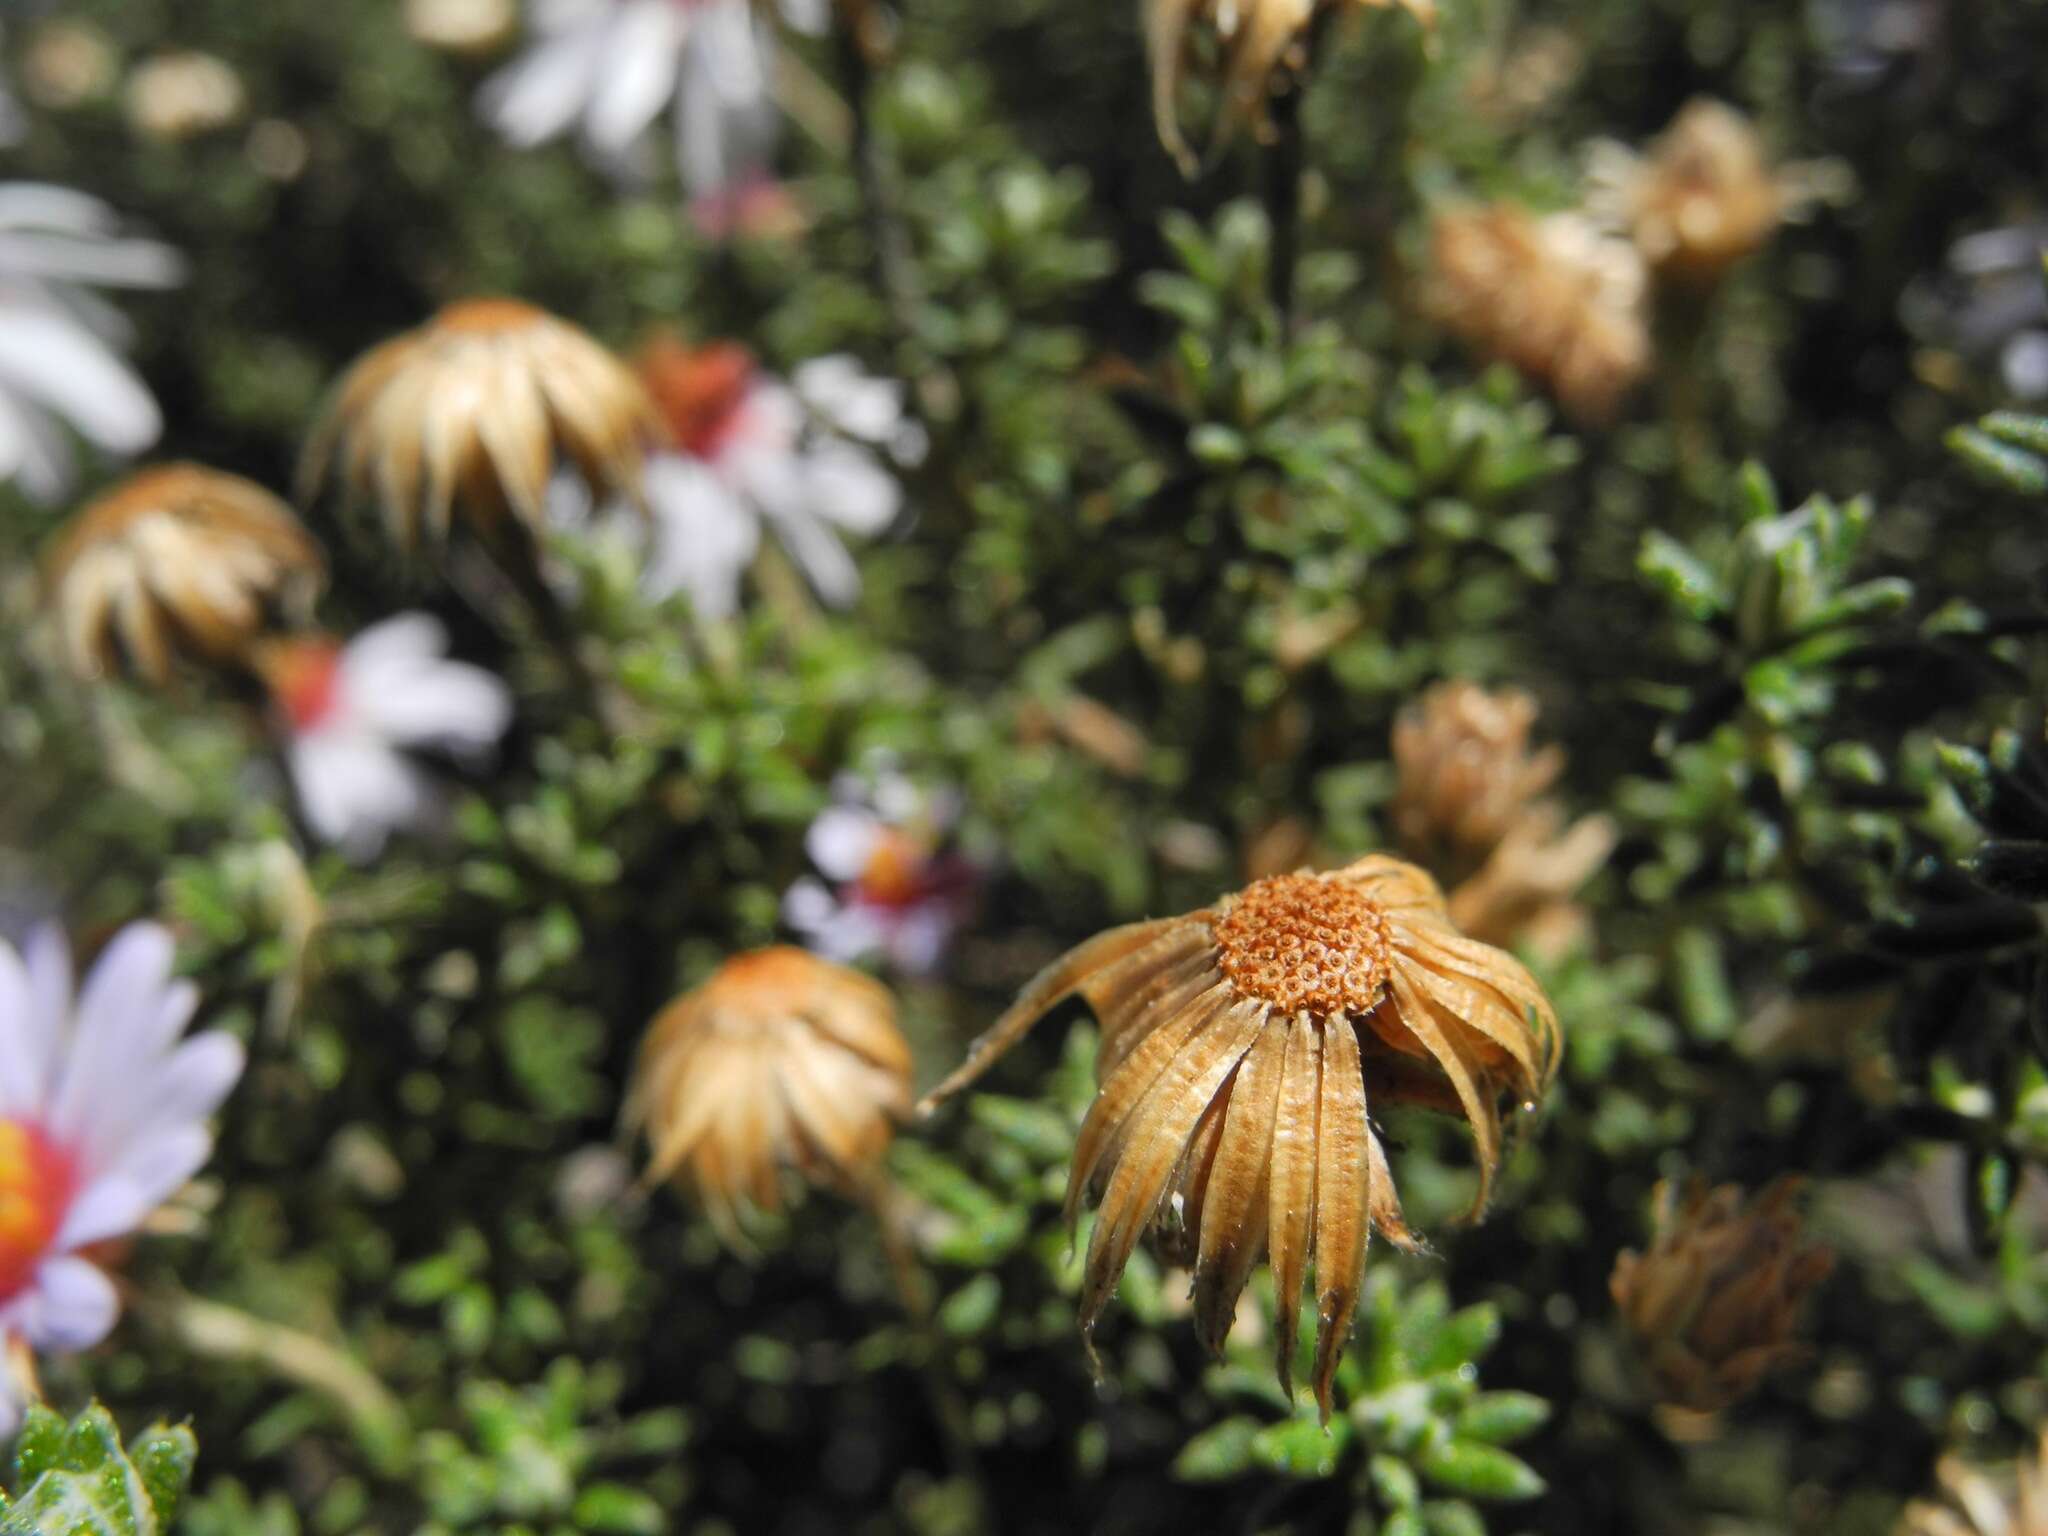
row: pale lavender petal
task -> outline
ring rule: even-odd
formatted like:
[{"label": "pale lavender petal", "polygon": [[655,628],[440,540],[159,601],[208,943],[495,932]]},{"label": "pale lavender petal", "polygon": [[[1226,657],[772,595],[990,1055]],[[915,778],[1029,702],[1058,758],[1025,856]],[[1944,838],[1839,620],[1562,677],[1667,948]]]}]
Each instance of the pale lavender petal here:
[{"label": "pale lavender petal", "polygon": [[823,811],[815,818],[806,834],[805,847],[813,863],[827,876],[836,881],[848,881],[858,878],[865,870],[884,832],[883,824],[868,810],[848,806],[833,806]]},{"label": "pale lavender petal", "polygon": [[38,1268],[33,1284],[40,1303],[31,1321],[22,1329],[32,1345],[61,1352],[79,1351],[100,1343],[110,1331],[119,1314],[119,1300],[111,1283],[100,1269],[80,1258],[66,1255],[46,1259]]}]

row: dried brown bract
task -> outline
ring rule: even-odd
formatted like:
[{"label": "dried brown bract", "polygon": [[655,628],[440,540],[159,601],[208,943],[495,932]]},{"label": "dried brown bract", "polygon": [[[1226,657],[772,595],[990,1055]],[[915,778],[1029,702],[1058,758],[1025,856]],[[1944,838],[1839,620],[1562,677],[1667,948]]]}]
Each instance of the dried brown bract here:
[{"label": "dried brown bract", "polygon": [[529,304],[495,297],[451,304],[423,326],[382,343],[360,358],[340,380],[308,444],[300,466],[301,499],[311,499],[332,475],[349,501],[376,503],[393,543],[410,555],[425,538],[444,540],[458,511],[472,531],[495,543],[503,538],[508,517],[530,533],[541,528],[548,483],[565,458],[600,496],[623,495],[638,500],[643,453],[661,432],[653,405],[631,369],[580,329]]},{"label": "dried brown bract", "polygon": [[1448,906],[1453,923],[1472,937],[1500,945],[1527,944],[1543,955],[1570,949],[1585,932],[1587,918],[1573,897],[1611,854],[1616,832],[1607,817],[1589,816],[1567,826],[1561,806],[1540,797],[1554,785],[1565,763],[1559,747],[1531,748],[1530,737],[1538,712],[1534,698],[1518,689],[1487,691],[1470,682],[1452,681],[1431,688],[1397,718],[1391,740],[1398,781],[1390,813],[1401,849],[1452,885]]},{"label": "dried brown bract", "polygon": [[1197,1328],[1207,1347],[1219,1350],[1252,1270],[1269,1257],[1280,1311],[1276,1339],[1280,1380],[1290,1385],[1298,1299],[1313,1254],[1318,1325],[1315,1391],[1327,1417],[1334,1375],[1359,1298],[1368,1237],[1374,1227],[1399,1246],[1414,1247],[1370,1109],[1407,1103],[1463,1116],[1472,1124],[1481,1179],[1475,1212],[1485,1204],[1501,1147],[1501,1099],[1531,1100],[1552,1078],[1562,1037],[1543,991],[1514,958],[1459,934],[1446,918],[1441,892],[1419,868],[1374,856],[1337,872],[1272,876],[1189,915],[1125,925],[1085,942],[1039,975],[924,1105],[926,1109],[966,1088],[1060,1001],[1078,992],[1100,1019],[1099,1093],[1080,1130],[1066,1195],[1070,1223],[1089,1191],[1099,1198],[1079,1305],[1083,1338],[1091,1335],[1139,1238],[1152,1229],[1170,1257],[1192,1265]]},{"label": "dried brown bract", "polygon": [[1724,103],[1703,97],[1692,100],[1640,157],[1610,145],[1594,163],[1593,174],[1615,223],[1629,235],[1659,277],[1694,287],[1711,287],[1734,265],[1763,247],[1785,218],[1789,206],[1786,183],[1771,166],[1752,120]]},{"label": "dried brown bract", "polygon": [[1426,26],[1435,25],[1435,0],[1141,0],[1141,14],[1151,62],[1153,104],[1158,136],[1186,174],[1193,175],[1199,165],[1182,132],[1177,100],[1198,28],[1213,31],[1220,47],[1222,104],[1214,136],[1219,148],[1238,126],[1246,126],[1262,139],[1270,136],[1269,104],[1278,73],[1305,65],[1306,40],[1313,25],[1328,14],[1357,9],[1402,6]]},{"label": "dried brown bract", "polygon": [[1711,1189],[1695,1179],[1682,1192],[1669,1180],[1658,1188],[1652,1242],[1647,1252],[1622,1251],[1610,1279],[1610,1292],[1662,1404],[1702,1413],[1720,1412],[1748,1395],[1771,1370],[1798,1356],[1803,1348],[1795,1337],[1805,1299],[1832,1272],[1833,1254],[1827,1248],[1807,1245],[1797,1205],[1803,1181],[1789,1177],[1776,1180],[1751,1202],[1736,1184]]},{"label": "dried brown bract", "polygon": [[1423,307],[1483,358],[1506,362],[1548,390],[1572,418],[1595,425],[1611,421],[1628,393],[1650,369],[1652,346],[1645,313],[1646,271],[1641,257],[1630,242],[1602,235],[1590,221],[1571,212],[1541,216],[1511,202],[1448,208],[1434,218]]},{"label": "dried brown bract", "polygon": [[192,464],[172,464],[140,471],[86,507],[58,536],[45,564],[45,581],[71,663],[82,676],[101,676],[126,666],[152,683],[164,684],[179,653],[214,664],[236,659],[277,612],[303,617],[326,579],[319,546],[282,501],[252,481]]},{"label": "dried brown bract", "polygon": [[793,947],[773,947],[728,959],[709,980],[670,1004],[653,1022],[640,1052],[625,1110],[627,1125],[644,1129],[650,1146],[649,1179],[675,1179],[695,1197],[728,1239],[738,1240],[741,1208],[779,1209],[781,1170],[793,1169],[807,1181],[852,1192],[867,1182],[909,1104],[912,1064],[890,991],[871,978]]},{"label": "dried brown bract", "polygon": [[1945,1456],[1937,1466],[1936,1477],[1943,1491],[1940,1499],[1911,1501],[1906,1507],[1897,1526],[1897,1536],[2048,1536],[2048,1431],[2043,1432],[2031,1460],[2022,1458],[2005,1470],[1976,1467],[1955,1456]]}]

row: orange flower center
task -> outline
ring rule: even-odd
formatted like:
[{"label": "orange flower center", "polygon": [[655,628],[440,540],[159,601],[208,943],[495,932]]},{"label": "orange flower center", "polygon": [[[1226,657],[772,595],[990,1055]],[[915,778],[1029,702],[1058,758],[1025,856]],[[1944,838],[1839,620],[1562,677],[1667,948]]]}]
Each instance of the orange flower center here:
[{"label": "orange flower center", "polygon": [[1383,999],[1391,956],[1390,926],[1383,908],[1343,882],[1301,875],[1282,875],[1254,882],[1212,926],[1222,970],[1240,994],[1265,1000],[1287,1014],[1302,1011],[1324,1018],[1369,1012]]},{"label": "orange flower center", "polygon": [[882,830],[856,883],[858,898],[872,905],[896,908],[912,905],[928,893],[928,851],[923,842],[909,833],[895,827]]},{"label": "orange flower center", "polygon": [[433,319],[433,328],[445,333],[471,334],[504,332],[524,328],[543,316],[544,312],[522,301],[499,297],[487,297],[460,301],[444,306]]},{"label": "orange flower center", "polygon": [[340,646],[328,639],[309,639],[280,642],[267,649],[261,661],[262,672],[278,705],[295,734],[315,729],[330,715],[337,701]]},{"label": "orange flower center", "polygon": [[637,363],[642,379],[679,447],[700,460],[716,457],[731,435],[754,383],[757,365],[746,348],[732,343],[717,343],[693,349],[671,338],[659,338],[645,346]]},{"label": "orange flower center", "polygon": [[30,1122],[9,1120],[0,1122],[0,1301],[13,1296],[29,1282],[58,1230],[73,1193],[74,1172],[70,1158]]}]

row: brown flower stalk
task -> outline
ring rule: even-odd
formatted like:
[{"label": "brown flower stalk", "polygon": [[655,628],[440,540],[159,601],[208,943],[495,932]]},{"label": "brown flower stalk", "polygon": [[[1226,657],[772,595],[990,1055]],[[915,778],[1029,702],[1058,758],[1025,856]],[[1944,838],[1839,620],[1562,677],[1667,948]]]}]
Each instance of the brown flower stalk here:
[{"label": "brown flower stalk", "polygon": [[1216,125],[1213,148],[1221,148],[1240,125],[1249,128],[1262,142],[1271,141],[1269,107],[1277,75],[1301,67],[1304,42],[1314,24],[1325,15],[1357,8],[1401,5],[1425,25],[1435,25],[1435,0],[1141,0],[1141,14],[1151,65],[1154,116],[1160,139],[1187,175],[1194,175],[1199,165],[1183,134],[1177,101],[1197,31],[1204,27],[1214,32],[1223,52],[1220,81],[1223,103]]},{"label": "brown flower stalk", "polygon": [[217,665],[239,657],[279,609],[303,618],[326,578],[320,548],[283,502],[252,481],[192,464],[172,464],[140,471],[86,507],[60,532],[45,563],[45,583],[72,665],[84,677],[107,675],[126,665],[151,683],[164,684],[179,653]]},{"label": "brown flower stalk", "polygon": [[1089,1339],[1139,1238],[1155,1229],[1168,1253],[1193,1264],[1197,1330],[1210,1350],[1220,1349],[1251,1271],[1269,1256],[1279,1303],[1277,1372],[1290,1390],[1298,1299],[1313,1254],[1318,1326],[1314,1390],[1327,1419],[1335,1371],[1359,1300],[1368,1236],[1375,1227],[1398,1246],[1415,1247],[1369,1109],[1407,1103],[1464,1116],[1474,1129],[1480,1177],[1475,1213],[1484,1206],[1501,1150],[1500,1099],[1538,1096],[1553,1075],[1561,1039],[1552,1005],[1519,962],[1454,930],[1434,881],[1416,867],[1377,855],[1334,873],[1272,876],[1193,914],[1117,927],[1080,946],[1040,974],[921,1107],[926,1111],[970,1085],[1057,1003],[1078,992],[1102,1022],[1097,1098],[1080,1130],[1066,1194],[1070,1225],[1087,1191],[1099,1198],[1080,1301],[1081,1333]]},{"label": "brown flower stalk", "polygon": [[508,518],[531,536],[542,528],[547,485],[563,459],[575,467],[598,495],[638,496],[643,452],[661,434],[654,408],[632,370],[581,330],[533,305],[492,297],[449,305],[421,327],[382,343],[357,360],[336,386],[300,461],[301,498],[309,501],[331,477],[349,502],[377,504],[392,542],[408,556],[426,539],[445,540],[458,513],[471,530],[501,548]]},{"label": "brown flower stalk", "polygon": [[1653,352],[1645,313],[1646,273],[1641,257],[1629,242],[1603,236],[1590,221],[1571,212],[1540,216],[1519,205],[1505,202],[1444,209],[1434,221],[1422,306],[1481,357],[1508,363],[1552,394],[1570,417],[1590,425],[1606,424],[1650,367]]},{"label": "brown flower stalk", "polygon": [[1669,1180],[1658,1187],[1651,1247],[1642,1253],[1627,1249],[1619,1255],[1609,1283],[1612,1296],[1661,1403],[1701,1413],[1719,1412],[1750,1394],[1769,1372],[1799,1355],[1803,1348],[1795,1337],[1806,1297],[1832,1272],[1833,1252],[1806,1244],[1797,1204],[1803,1181],[1788,1176],[1775,1181],[1752,1201],[1733,1183],[1710,1190],[1698,1179],[1681,1191]]},{"label": "brown flower stalk", "polygon": [[653,1022],[641,1049],[624,1113],[627,1126],[645,1130],[650,1147],[649,1180],[675,1179],[693,1195],[729,1241],[740,1242],[742,1208],[780,1209],[782,1169],[793,1169],[808,1182],[862,1194],[909,1103],[912,1063],[908,1046],[897,1027],[892,994],[869,977],[787,946],[744,953],[726,961],[708,981],[670,1004]]}]

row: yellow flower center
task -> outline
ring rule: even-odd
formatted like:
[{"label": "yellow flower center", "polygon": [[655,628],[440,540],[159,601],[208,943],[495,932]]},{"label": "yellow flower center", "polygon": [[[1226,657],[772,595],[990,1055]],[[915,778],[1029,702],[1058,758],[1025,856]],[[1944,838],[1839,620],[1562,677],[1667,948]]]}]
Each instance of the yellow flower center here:
[{"label": "yellow flower center", "polygon": [[1285,1013],[1305,1011],[1320,1017],[1367,1013],[1380,1003],[1387,981],[1392,942],[1386,913],[1380,906],[1343,882],[1302,875],[1284,875],[1261,880],[1246,888],[1212,928],[1222,971],[1241,994],[1266,1000]]},{"label": "yellow flower center", "polygon": [[0,1300],[12,1296],[28,1283],[55,1236],[72,1193],[73,1175],[70,1159],[33,1124],[9,1120],[0,1122]]}]

